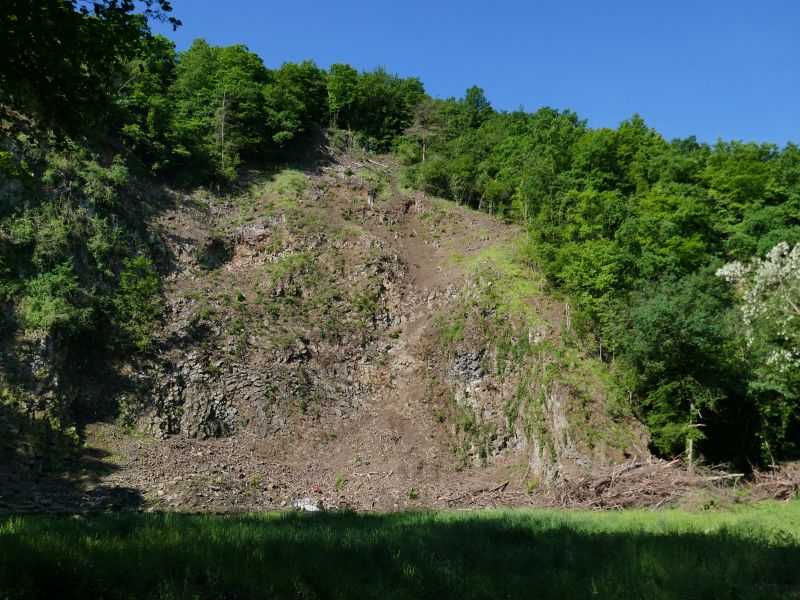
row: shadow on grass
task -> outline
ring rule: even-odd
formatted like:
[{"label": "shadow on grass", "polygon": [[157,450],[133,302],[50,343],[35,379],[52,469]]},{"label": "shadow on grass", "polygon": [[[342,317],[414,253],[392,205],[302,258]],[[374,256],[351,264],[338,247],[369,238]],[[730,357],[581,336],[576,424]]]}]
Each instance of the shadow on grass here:
[{"label": "shadow on grass", "polygon": [[16,518],[0,524],[0,587],[9,597],[210,598],[783,598],[800,597],[800,548],[794,535],[746,521],[704,528],[699,518],[694,524],[669,523],[646,527],[614,522],[614,514],[575,520],[570,514],[546,512],[505,512],[469,515],[410,513],[382,515],[330,514],[318,515],[278,514],[250,517],[167,515],[122,515],[85,519]]}]

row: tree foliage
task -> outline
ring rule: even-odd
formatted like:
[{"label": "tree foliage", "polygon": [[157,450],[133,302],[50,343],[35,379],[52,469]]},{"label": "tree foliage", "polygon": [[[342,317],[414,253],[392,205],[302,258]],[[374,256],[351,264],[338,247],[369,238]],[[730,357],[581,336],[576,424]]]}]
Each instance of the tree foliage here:
[{"label": "tree foliage", "polygon": [[[654,448],[664,454],[681,454],[690,440],[710,457],[723,460],[794,452],[796,400],[800,386],[795,374],[794,316],[786,312],[792,305],[778,292],[785,288],[791,297],[800,286],[788,274],[792,245],[800,241],[800,185],[797,147],[732,141],[706,145],[691,139],[667,141],[636,115],[616,128],[589,129],[574,113],[546,108],[533,113],[492,111],[479,88],[470,88],[462,99],[434,100],[418,105],[436,118],[433,128],[417,117],[400,149],[410,184],[526,225],[540,266],[554,287],[569,298],[573,322],[588,348],[604,349],[605,360],[613,360],[623,394],[629,394],[650,429]],[[726,266],[723,275],[737,274],[738,301],[744,312],[736,308],[733,290],[713,274],[723,263],[769,253],[768,259]],[[783,288],[766,274],[784,273]]]},{"label": "tree foliage", "polygon": [[36,110],[48,121],[72,132],[83,132],[90,126],[101,126],[110,111],[118,81],[117,76],[125,62],[132,59],[150,36],[147,21],[147,17],[169,21],[176,28],[181,22],[168,15],[172,8],[167,0],[145,0],[138,4],[144,8],[144,12],[135,12],[137,3],[132,0],[100,0],[90,3],[73,0],[8,0],[0,13],[0,29],[3,33],[3,51],[0,55],[0,101]]},{"label": "tree foliage", "polygon": [[755,375],[749,382],[751,392],[759,398],[757,405],[762,418],[762,442],[767,453],[797,449],[796,437],[800,430],[800,329],[800,242],[792,248],[784,241],[771,249],[764,258],[756,258],[746,263],[734,261],[717,270],[717,274],[735,286],[740,310],[739,315]]}]

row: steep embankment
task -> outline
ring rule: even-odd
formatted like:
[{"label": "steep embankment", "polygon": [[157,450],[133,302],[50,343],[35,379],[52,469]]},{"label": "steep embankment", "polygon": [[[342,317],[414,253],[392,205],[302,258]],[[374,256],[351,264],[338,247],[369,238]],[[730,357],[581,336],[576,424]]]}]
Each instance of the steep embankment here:
[{"label": "steep embankment", "polygon": [[535,503],[537,489],[567,473],[583,472],[646,453],[643,430],[607,395],[607,366],[563,344],[568,315],[563,305],[548,299],[534,267],[518,261],[524,234],[493,217],[398,188],[396,168],[386,157],[375,160],[344,155],[307,168],[257,177],[239,193],[222,197],[200,192],[174,195],[174,203],[159,215],[152,228],[168,247],[164,285],[167,308],[157,359],[149,370],[127,373],[136,384],[122,398],[123,412],[116,424],[100,423],[86,427],[87,444],[114,466],[88,484],[97,489],[126,489],[147,506],[211,510],[269,509],[309,496],[326,506],[387,509],[412,506],[456,506]]}]

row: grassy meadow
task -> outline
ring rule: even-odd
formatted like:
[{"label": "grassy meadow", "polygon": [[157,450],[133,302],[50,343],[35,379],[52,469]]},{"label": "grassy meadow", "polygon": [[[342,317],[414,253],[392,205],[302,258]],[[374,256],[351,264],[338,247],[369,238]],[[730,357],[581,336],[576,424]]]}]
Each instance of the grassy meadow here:
[{"label": "grassy meadow", "polygon": [[692,513],[672,510],[613,512],[490,510],[479,512],[412,512],[385,514],[328,513],[304,514],[290,512],[232,516],[177,514],[114,514],[92,517],[0,516],[0,598],[592,598],[800,598],[800,501]]}]

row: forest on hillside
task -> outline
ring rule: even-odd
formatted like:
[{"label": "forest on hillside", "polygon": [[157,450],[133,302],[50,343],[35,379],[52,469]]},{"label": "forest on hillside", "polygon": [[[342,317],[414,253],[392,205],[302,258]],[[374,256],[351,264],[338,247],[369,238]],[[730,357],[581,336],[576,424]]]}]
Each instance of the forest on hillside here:
[{"label": "forest on hillside", "polygon": [[599,356],[614,374],[619,393],[650,428],[653,450],[666,457],[684,454],[688,442],[711,461],[771,463],[798,455],[800,444],[800,147],[728,141],[706,144],[693,138],[667,140],[635,114],[615,129],[593,129],[573,111],[543,108],[534,112],[494,110],[481,88],[473,86],[460,98],[431,98],[418,78],[401,78],[380,67],[363,73],[345,63],[322,68],[310,60],[270,69],[243,45],[215,47],[200,39],[180,53],[167,38],[150,33],[148,19],[170,20],[170,6],[165,0],[147,0],[143,14],[128,0],[11,2],[0,17],[6,50],[0,60],[0,322],[5,340],[24,330],[45,331],[79,368],[89,368],[88,348],[99,355],[147,355],[160,316],[158,250],[143,221],[158,185],[220,189],[234,187],[253,165],[300,155],[322,130],[348,131],[366,152],[393,152],[404,167],[404,184],[521,224],[529,234],[523,260],[546,275],[552,292],[568,301],[574,342]]}]

